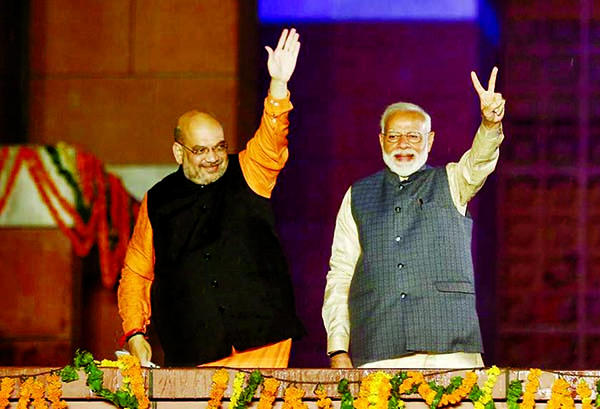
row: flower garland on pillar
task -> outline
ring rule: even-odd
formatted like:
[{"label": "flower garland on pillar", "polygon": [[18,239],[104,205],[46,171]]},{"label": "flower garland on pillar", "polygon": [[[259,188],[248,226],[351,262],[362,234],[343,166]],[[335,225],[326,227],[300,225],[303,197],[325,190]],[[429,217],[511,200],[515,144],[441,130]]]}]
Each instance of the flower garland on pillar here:
[{"label": "flower garland on pillar", "polygon": [[[101,162],[92,155],[82,150],[78,150],[64,143],[59,143],[55,146],[46,146],[42,149],[29,146],[10,147],[6,146],[0,148],[0,170],[4,176],[0,181],[0,213],[3,210],[14,188],[17,176],[23,167],[27,169],[43,202],[59,228],[71,241],[75,254],[80,257],[87,256],[95,243],[98,247],[103,286],[113,289],[122,265],[128,243],[139,207],[139,202],[129,194],[118,177],[106,172]],[[41,156],[44,151],[48,154],[57,172],[65,181],[73,193],[73,199],[64,198],[47,168]],[[63,214],[68,216],[74,222],[71,227]]]}]

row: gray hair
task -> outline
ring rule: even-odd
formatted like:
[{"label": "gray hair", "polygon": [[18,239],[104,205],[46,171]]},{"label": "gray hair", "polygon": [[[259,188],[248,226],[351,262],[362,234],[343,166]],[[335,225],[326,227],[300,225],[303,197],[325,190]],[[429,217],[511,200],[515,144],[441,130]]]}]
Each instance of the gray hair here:
[{"label": "gray hair", "polygon": [[427,132],[431,131],[431,117],[424,109],[417,105],[412,103],[404,102],[399,102],[391,104],[387,107],[381,117],[380,124],[382,133],[385,132],[385,126],[387,121],[391,115],[397,112],[416,112],[420,113],[424,116],[425,120],[425,126]]}]

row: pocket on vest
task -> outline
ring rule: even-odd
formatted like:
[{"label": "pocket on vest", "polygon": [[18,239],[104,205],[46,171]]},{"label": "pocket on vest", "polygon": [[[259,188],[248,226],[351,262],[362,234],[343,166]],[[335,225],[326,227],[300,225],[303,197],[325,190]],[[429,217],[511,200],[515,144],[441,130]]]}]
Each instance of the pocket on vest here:
[{"label": "pocket on vest", "polygon": [[435,282],[435,286],[438,291],[443,292],[454,292],[474,294],[475,292],[474,286],[471,282],[451,281],[439,281]]}]

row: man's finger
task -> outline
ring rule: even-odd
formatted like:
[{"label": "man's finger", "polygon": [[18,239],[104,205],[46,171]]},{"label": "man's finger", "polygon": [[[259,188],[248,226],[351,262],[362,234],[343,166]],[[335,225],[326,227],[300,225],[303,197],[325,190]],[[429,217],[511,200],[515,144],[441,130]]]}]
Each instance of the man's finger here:
[{"label": "man's finger", "polygon": [[288,29],[284,29],[282,32],[280,37],[276,48],[279,49],[283,49],[285,42],[287,38]]},{"label": "man's finger", "polygon": [[494,66],[492,70],[488,84],[488,92],[494,92],[495,88],[497,74],[498,72],[498,68]]},{"label": "man's finger", "polygon": [[289,33],[285,42],[284,47],[285,49],[289,49],[294,46],[294,45],[298,40],[299,35],[296,32],[295,28],[292,28],[289,32]]},{"label": "man's finger", "polygon": [[471,77],[473,85],[479,95],[480,95],[485,92],[485,90],[481,84],[475,72],[473,71],[471,71]]}]

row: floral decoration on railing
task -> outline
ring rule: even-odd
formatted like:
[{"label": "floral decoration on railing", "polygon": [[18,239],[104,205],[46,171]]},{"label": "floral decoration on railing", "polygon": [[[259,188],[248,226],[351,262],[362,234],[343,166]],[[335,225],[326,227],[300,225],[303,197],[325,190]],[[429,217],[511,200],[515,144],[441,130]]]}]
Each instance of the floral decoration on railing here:
[{"label": "floral decoration on railing", "polygon": [[[433,379],[441,373],[402,370],[393,375],[380,370],[366,374],[362,379],[352,382],[345,378],[337,380],[337,396],[328,396],[324,384],[333,382],[308,382],[265,376],[258,370],[249,371],[227,368],[215,368],[207,403],[208,409],[221,409],[229,384],[231,371],[235,371],[228,405],[229,409],[246,409],[258,399],[258,409],[272,409],[277,397],[283,396],[282,409],[308,409],[307,401],[315,402],[318,409],[333,409],[333,398],[340,401],[340,409],[401,409],[406,407],[405,398],[414,401],[417,395],[432,409],[447,407],[469,400],[476,409],[495,409],[493,390],[502,371],[495,366],[485,369],[468,371],[462,376],[453,376],[446,386]],[[62,384],[78,380],[80,370],[86,374],[86,385],[92,393],[119,408],[138,409],[147,409],[150,405],[142,368],[138,359],[130,355],[120,355],[116,361],[106,360],[96,361],[90,352],[77,350],[72,364],[59,369],[33,375],[17,375],[0,379],[0,409],[6,409],[18,385],[17,409],[26,409],[30,407],[60,409],[68,407],[66,401],[62,399]],[[600,408],[600,380],[595,380],[594,389],[596,397],[592,398],[593,391],[586,377],[581,377],[572,384],[566,379],[563,372],[557,372],[557,377],[552,384],[550,397],[546,404],[546,409],[574,409],[576,397],[580,398],[582,409]],[[533,368],[528,371],[527,380],[513,380],[507,385],[506,402],[508,409],[532,409],[536,406],[535,396],[539,389],[542,370]],[[121,376],[121,385],[115,392],[104,386],[104,373],[101,368],[118,368]],[[306,391],[301,384],[312,384],[314,397],[305,397]],[[358,384],[357,396],[352,395],[351,384]],[[480,374],[485,374],[484,386],[479,386]]]}]

